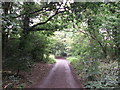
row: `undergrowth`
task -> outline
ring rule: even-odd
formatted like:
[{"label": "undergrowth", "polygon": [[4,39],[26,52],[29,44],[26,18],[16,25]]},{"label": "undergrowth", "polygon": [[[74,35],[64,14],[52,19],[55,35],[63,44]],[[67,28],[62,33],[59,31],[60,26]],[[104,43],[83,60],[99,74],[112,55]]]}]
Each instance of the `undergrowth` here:
[{"label": "undergrowth", "polygon": [[56,63],[55,56],[51,54],[49,57],[48,61],[47,62],[48,64],[52,64]]},{"label": "undergrowth", "polygon": [[73,66],[77,71],[77,73],[81,78],[85,80],[84,86],[86,87],[84,88],[104,88],[102,89],[107,88],[120,88],[118,85],[118,65],[117,61],[111,61],[108,63],[109,62],[104,62],[105,60],[104,61],[99,59],[97,60],[90,59],[88,60],[83,59],[85,58],[77,57],[69,57],[67,58]]}]

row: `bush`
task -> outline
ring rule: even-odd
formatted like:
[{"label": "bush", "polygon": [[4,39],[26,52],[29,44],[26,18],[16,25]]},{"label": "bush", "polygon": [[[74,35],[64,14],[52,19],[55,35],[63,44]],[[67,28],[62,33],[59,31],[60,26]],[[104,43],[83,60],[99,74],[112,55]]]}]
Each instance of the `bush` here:
[{"label": "bush", "polygon": [[47,63],[49,64],[53,64],[56,63],[55,56],[54,55],[50,55]]},{"label": "bush", "polygon": [[26,49],[27,48],[23,49],[27,51],[26,52],[19,49],[20,40],[17,38],[15,39],[9,40],[7,47],[7,52],[6,57],[3,61],[3,69],[9,69],[13,71],[17,71],[17,72],[22,70],[26,70],[30,68],[31,67],[33,62],[31,57]]},{"label": "bush", "polygon": [[75,69],[78,68],[80,67],[78,67],[79,59],[76,57],[68,57],[67,60],[72,64]]},{"label": "bush", "polygon": [[74,63],[78,61],[78,58],[74,57],[67,57],[67,61],[68,60],[71,62],[69,63]]},{"label": "bush", "polygon": [[42,62],[41,61],[45,62],[49,61],[46,59],[50,59],[47,57],[49,57],[50,47],[49,49],[50,43],[48,36],[45,35],[41,32],[33,32],[29,33],[26,37],[23,37],[23,36],[12,39],[10,37],[10,40],[8,42],[7,49],[7,53],[5,59],[3,61],[3,68],[5,69],[9,68],[13,70],[19,71],[20,70],[26,70],[31,67],[31,66],[33,62],[34,61],[38,61]]},{"label": "bush", "polygon": [[[13,72],[14,70],[17,71],[19,70],[19,71],[23,70],[27,70],[31,68],[33,63],[33,62],[30,57],[23,57],[17,56],[19,57],[15,56],[14,57],[10,57],[5,60],[7,61],[5,61],[3,66],[6,68],[10,68]],[[16,73],[19,74],[19,72]]]},{"label": "bush", "polygon": [[49,56],[50,48],[49,47],[50,43],[49,38],[45,35],[39,32],[40,33],[37,32],[35,32],[31,34],[28,36],[28,41],[30,42],[32,46],[31,53],[32,58],[36,61],[45,61],[46,60],[46,56]]},{"label": "bush", "polygon": [[78,56],[74,57],[69,57],[67,58],[73,66],[77,71],[77,73],[81,78],[85,80],[84,86],[86,87],[84,88],[118,88],[118,72],[119,74],[118,68],[118,64],[115,60],[113,63],[113,61],[108,63],[104,62],[101,62],[101,60],[88,59],[82,58]]}]

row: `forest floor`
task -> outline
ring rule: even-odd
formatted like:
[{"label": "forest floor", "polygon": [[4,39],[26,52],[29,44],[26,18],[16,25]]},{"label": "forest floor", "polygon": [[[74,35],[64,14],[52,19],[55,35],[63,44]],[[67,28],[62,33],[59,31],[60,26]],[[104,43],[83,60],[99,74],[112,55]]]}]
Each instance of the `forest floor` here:
[{"label": "forest floor", "polygon": [[26,73],[28,72],[24,72],[22,73],[25,78],[27,79],[25,83],[26,83],[25,87],[26,85],[26,88],[31,85],[35,84],[42,81],[44,78],[45,77],[47,76],[49,72],[52,68],[54,64],[49,64],[41,63],[38,63],[34,64],[34,65],[30,72]]},{"label": "forest floor", "polygon": [[2,83],[3,81],[3,86],[2,84],[3,88],[7,87],[11,87],[11,86],[15,88],[23,87],[27,87],[32,84],[35,83],[42,81],[43,77],[47,77],[45,76],[48,75],[49,71],[50,71],[54,64],[47,64],[38,62],[36,63],[32,66],[31,70],[27,71],[24,71],[20,72],[20,78],[18,79],[19,78],[15,79],[15,77],[11,79],[7,79],[10,77],[12,76],[10,76],[7,78],[3,78]]}]

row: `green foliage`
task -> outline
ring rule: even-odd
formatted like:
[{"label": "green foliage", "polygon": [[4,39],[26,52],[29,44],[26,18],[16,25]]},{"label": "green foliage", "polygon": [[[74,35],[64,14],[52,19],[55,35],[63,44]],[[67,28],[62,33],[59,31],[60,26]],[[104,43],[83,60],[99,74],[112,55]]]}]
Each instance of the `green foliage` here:
[{"label": "green foliage", "polygon": [[[2,19],[3,24],[2,26],[3,30],[2,34],[3,38],[2,43],[3,41],[3,67],[10,68],[14,70],[23,70],[27,69],[32,66],[32,61],[39,61],[47,63],[55,63],[55,58],[49,54],[60,55],[63,53],[67,53],[69,56],[73,56],[68,58],[73,65],[75,69],[77,69],[79,76],[86,81],[85,87],[90,88],[99,88],[112,87],[116,87],[118,80],[116,79],[118,71],[115,69],[118,68],[117,63],[120,63],[120,30],[119,25],[120,19],[119,10],[120,2],[105,3],[99,2],[98,3],[82,2],[67,3],[64,5],[58,2],[52,3],[46,4],[48,3],[42,3],[38,4],[33,2],[16,3],[8,2],[4,2],[2,6],[3,10]],[[40,23],[34,23],[34,18],[38,18]],[[54,31],[61,30],[55,35]],[[64,14],[61,10],[65,10]],[[63,8],[59,10],[59,8]],[[53,37],[50,36],[53,35]],[[59,16],[58,14],[59,11]]]},{"label": "green foliage", "polygon": [[[37,61],[48,62],[50,49],[50,42],[48,37],[40,32],[39,33],[37,32],[32,32],[34,33],[30,33],[26,38],[24,41],[24,45],[23,50],[21,50],[19,44],[20,46],[20,39],[17,38],[12,40],[9,40],[8,44],[10,45],[7,46],[7,50],[8,50],[6,59],[3,63],[3,65],[6,69],[6,67],[9,68],[13,69],[14,70],[25,70],[29,69],[32,65],[34,61]],[[51,61],[51,63],[53,62],[54,64],[54,61]]]},{"label": "green foliage", "polygon": [[4,67],[11,68],[13,70],[26,70],[30,68],[32,66],[33,62],[31,59],[32,58],[26,57],[20,57],[18,56],[14,57],[16,56],[12,56],[7,59],[6,60],[4,64]]},{"label": "green foliage", "polygon": [[100,78],[96,81],[90,81],[85,84],[86,88],[119,88],[118,84],[117,86],[118,82],[118,75],[119,71],[117,70],[118,66],[117,62],[113,62],[107,63],[102,62],[101,64],[100,62],[99,69],[101,74],[100,75],[98,78]]},{"label": "green foliage", "polygon": [[[33,57],[33,59],[40,61],[42,61],[46,58],[48,58],[44,56],[49,54],[49,48],[50,42],[46,35],[45,35],[40,32],[39,33],[37,32],[33,32],[35,33],[31,33],[29,37],[28,35],[28,40],[26,41],[28,41],[32,44],[28,44],[28,42],[26,45],[33,45],[31,47],[33,49],[31,49],[31,53]],[[30,47],[27,46],[28,48],[29,50],[30,48]]]},{"label": "green foliage", "polygon": [[74,65],[77,65],[75,64],[79,62],[78,58],[74,57],[70,56],[72,57],[67,57],[67,60],[69,60],[69,62],[75,66],[76,68],[78,67]]},{"label": "green foliage", "polygon": [[[118,56],[119,50],[119,44],[118,46],[119,38],[118,40],[119,34],[118,36],[119,32],[117,25],[118,27],[119,16],[117,12],[114,11],[117,10],[118,10],[118,4],[112,3],[108,3],[106,4],[102,3],[98,3],[98,6],[92,3],[83,3],[84,7],[84,12],[80,11],[82,12],[81,17],[83,17],[78,19],[81,19],[81,23],[79,23],[75,24],[76,21],[74,19],[73,25],[75,25],[74,29],[75,28],[77,32],[78,33],[74,33],[73,41],[71,52],[72,50],[73,57],[69,57],[68,60],[70,60],[71,64],[73,64],[74,68],[77,69],[77,72],[81,78],[85,80],[85,87],[88,88],[113,88],[118,87],[118,69],[117,71],[119,61],[117,61],[119,58],[119,54]],[[79,7],[77,8],[82,9],[82,7],[76,6],[73,5],[81,5],[81,3],[72,3],[73,7]],[[74,12],[77,18],[78,18],[79,11],[75,10]]]},{"label": "green foliage", "polygon": [[19,48],[19,44],[20,40],[18,39],[12,39],[14,40],[9,40],[8,44],[7,49],[8,50],[6,59],[3,61],[3,69],[4,67],[7,68],[5,67],[15,70],[19,70],[17,69],[22,70],[24,70],[29,69],[32,65],[33,62],[31,57],[27,55],[29,54],[25,53],[27,54],[21,53],[21,50]]},{"label": "green foliage", "polygon": [[63,43],[59,41],[54,41],[51,48],[53,54],[57,56],[60,56],[63,51],[64,53],[64,49],[65,47]]},{"label": "green foliage", "polygon": [[86,84],[85,82],[85,88],[118,88],[118,75],[119,71],[118,70],[118,66],[117,62],[109,62],[111,63],[100,62],[100,60],[91,60],[89,59],[85,60],[85,59],[78,56],[79,57],[69,57],[66,59],[70,61],[70,62],[77,71],[77,73],[81,78],[85,80]]},{"label": "green foliage", "polygon": [[47,63],[49,64],[53,64],[56,63],[55,56],[51,54],[48,59]]},{"label": "green foliage", "polygon": [[24,83],[20,84],[17,88],[19,88],[19,90],[23,90],[25,88],[26,84]]},{"label": "green foliage", "polygon": [[65,34],[64,36],[65,33],[62,33],[58,31],[56,32],[55,32],[53,37],[51,37],[52,43],[51,50],[52,54],[54,54],[56,56],[61,56],[62,52],[63,53],[67,51],[64,49],[66,49],[66,45],[64,44],[66,44],[64,38],[65,38]]}]

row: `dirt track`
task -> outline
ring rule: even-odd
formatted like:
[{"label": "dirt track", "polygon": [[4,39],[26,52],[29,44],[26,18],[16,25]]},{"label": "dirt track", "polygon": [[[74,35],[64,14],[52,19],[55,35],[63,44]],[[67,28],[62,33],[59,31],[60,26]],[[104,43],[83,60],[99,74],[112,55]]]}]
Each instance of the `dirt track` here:
[{"label": "dirt track", "polygon": [[51,70],[48,75],[43,81],[44,82],[40,83],[39,82],[35,85],[30,87],[31,88],[81,88],[80,82],[79,84],[74,78],[72,72],[71,74],[71,70],[69,66],[69,62],[67,60],[63,59],[57,59],[57,62],[56,63]]}]

